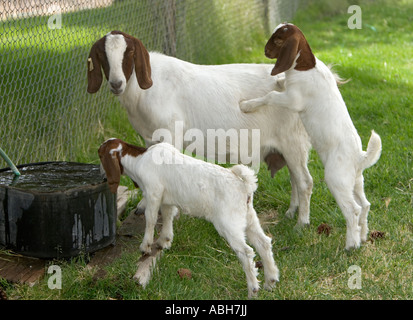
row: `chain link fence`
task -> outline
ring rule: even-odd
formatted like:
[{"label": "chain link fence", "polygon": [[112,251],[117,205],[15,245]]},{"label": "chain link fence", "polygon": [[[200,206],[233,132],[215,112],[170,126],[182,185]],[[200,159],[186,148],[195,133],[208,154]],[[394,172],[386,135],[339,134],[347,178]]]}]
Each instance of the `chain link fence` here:
[{"label": "chain link fence", "polygon": [[[90,143],[93,136],[99,135],[110,108],[119,108],[119,103],[106,89],[93,96],[86,93],[86,61],[91,45],[111,30],[121,30],[142,40],[148,50],[155,50],[193,62],[207,64],[243,61],[233,61],[237,50],[248,50],[247,44],[254,42],[254,35],[261,34],[268,35],[277,23],[291,18],[297,8],[299,0],[71,0],[51,1],[15,0],[16,1],[0,1],[0,146],[16,164],[43,161],[62,160],[77,161],[82,153],[87,153],[96,146]],[[0,158],[0,168],[5,163]]]}]

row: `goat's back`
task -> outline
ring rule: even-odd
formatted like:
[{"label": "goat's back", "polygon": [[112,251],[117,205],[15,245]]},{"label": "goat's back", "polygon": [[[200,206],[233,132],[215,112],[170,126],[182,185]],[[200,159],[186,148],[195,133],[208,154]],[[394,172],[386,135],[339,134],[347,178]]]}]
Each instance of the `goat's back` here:
[{"label": "goat's back", "polygon": [[246,208],[248,197],[248,191],[245,186],[245,182],[230,170],[214,164],[203,161],[181,153],[174,147],[166,143],[159,143],[149,148],[142,157],[137,168],[138,175],[137,179],[142,185],[142,189],[147,193],[152,193],[151,188],[162,186],[162,200],[164,204],[179,206],[183,210],[189,212],[193,215],[206,216],[218,210],[226,203],[225,207]]},{"label": "goat's back", "polygon": [[[177,120],[182,122],[184,135],[189,129],[196,129],[203,133],[204,140],[204,156],[208,155],[207,144],[208,130],[215,129],[222,129],[226,131],[234,129],[239,133],[242,128],[248,130],[249,154],[251,154],[252,129],[259,129],[261,150],[277,149],[281,152],[292,144],[290,135],[299,136],[298,140],[309,142],[298,115],[290,111],[271,107],[265,107],[251,114],[246,114],[241,111],[239,105],[240,101],[257,98],[279,88],[279,80],[285,76],[271,76],[272,64],[236,64],[214,65],[197,65],[172,57],[151,51],[150,56],[151,62],[153,86],[147,90],[140,90],[135,79],[127,88],[121,100],[128,111],[129,118],[136,131],[148,142],[153,141],[153,132],[160,128],[167,129],[174,137]],[[227,154],[238,152],[239,145],[231,146],[230,152],[227,144]],[[185,149],[193,140],[182,143]],[[261,152],[261,160],[266,156]],[[287,145],[283,140],[290,140]],[[138,92],[139,97],[135,98]]]}]

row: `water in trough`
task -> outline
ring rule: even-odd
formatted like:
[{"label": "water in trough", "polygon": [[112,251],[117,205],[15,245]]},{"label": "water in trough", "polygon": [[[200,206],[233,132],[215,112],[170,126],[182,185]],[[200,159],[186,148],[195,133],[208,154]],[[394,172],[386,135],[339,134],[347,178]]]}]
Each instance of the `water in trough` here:
[{"label": "water in trough", "polygon": [[75,256],[79,254],[93,252],[115,242],[116,228],[116,195],[111,193],[107,184],[100,172],[100,167],[96,165],[68,162],[48,162],[18,166],[21,176],[16,177],[10,169],[0,169],[0,244],[16,252],[26,255],[43,258],[63,258]]}]

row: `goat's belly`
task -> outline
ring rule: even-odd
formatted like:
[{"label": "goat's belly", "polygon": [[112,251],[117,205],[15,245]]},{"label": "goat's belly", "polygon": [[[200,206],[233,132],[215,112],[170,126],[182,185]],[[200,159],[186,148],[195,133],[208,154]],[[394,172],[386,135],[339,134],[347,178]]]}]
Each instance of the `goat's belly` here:
[{"label": "goat's belly", "polygon": [[185,214],[198,217],[203,217],[207,216],[209,212],[212,212],[214,207],[214,203],[213,199],[210,199],[209,195],[206,195],[205,192],[200,192],[199,193],[194,183],[193,190],[185,190],[185,188],[179,190],[179,196],[169,193],[164,193],[162,203],[168,205],[172,205],[177,207]]}]

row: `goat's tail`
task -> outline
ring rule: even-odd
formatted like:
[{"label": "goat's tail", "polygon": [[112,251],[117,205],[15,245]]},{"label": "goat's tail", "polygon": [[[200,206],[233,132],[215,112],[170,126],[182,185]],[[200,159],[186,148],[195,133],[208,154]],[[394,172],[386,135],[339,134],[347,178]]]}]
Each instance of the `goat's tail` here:
[{"label": "goat's tail", "polygon": [[257,178],[254,171],[248,167],[240,164],[241,165],[236,165],[230,168],[231,171],[243,181],[247,189],[248,196],[252,194],[256,191],[257,187]]},{"label": "goat's tail", "polygon": [[379,159],[381,155],[382,147],[381,138],[373,129],[370,139],[368,143],[367,150],[364,152],[362,154],[361,166],[362,170],[363,170],[370,167],[376,163]]},{"label": "goat's tail", "polygon": [[332,74],[336,82],[337,86],[339,86],[347,83],[352,80],[350,79],[344,79],[334,70],[335,64],[331,64],[327,65],[328,68]]}]

